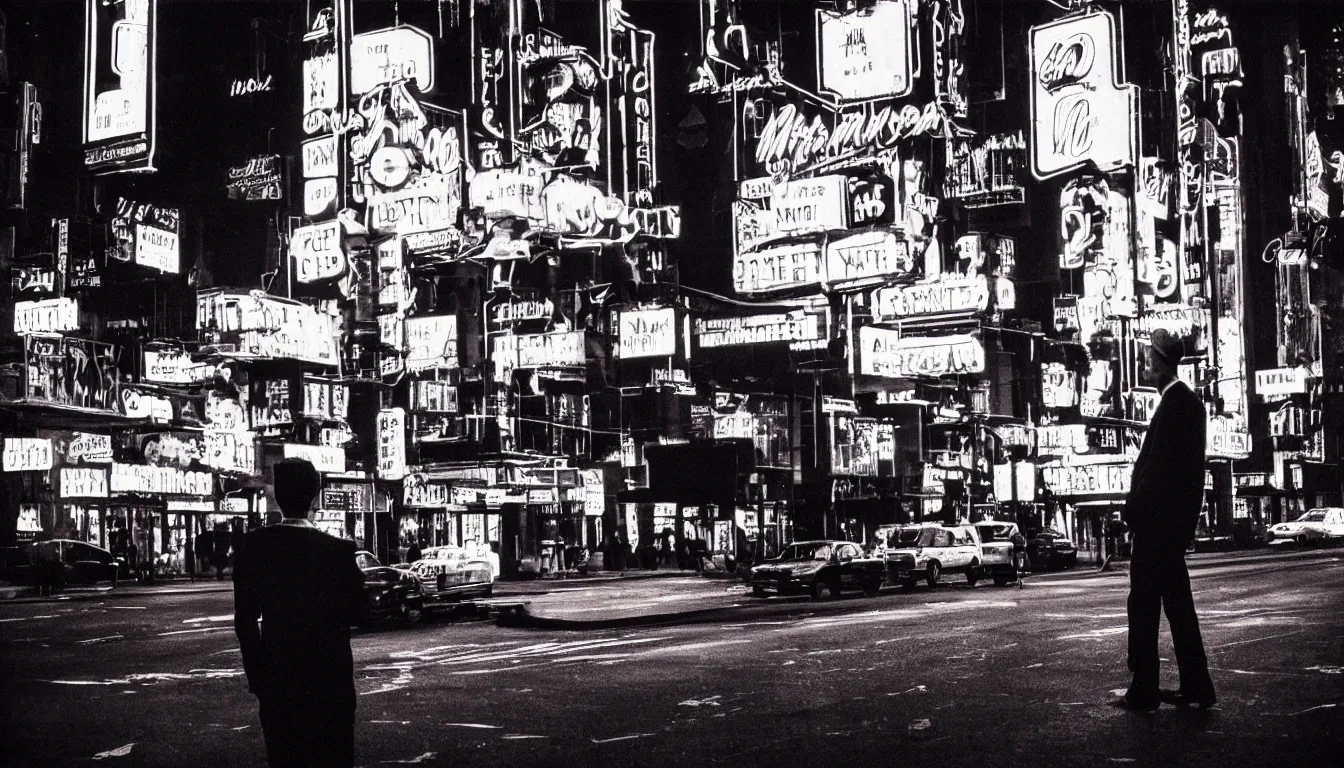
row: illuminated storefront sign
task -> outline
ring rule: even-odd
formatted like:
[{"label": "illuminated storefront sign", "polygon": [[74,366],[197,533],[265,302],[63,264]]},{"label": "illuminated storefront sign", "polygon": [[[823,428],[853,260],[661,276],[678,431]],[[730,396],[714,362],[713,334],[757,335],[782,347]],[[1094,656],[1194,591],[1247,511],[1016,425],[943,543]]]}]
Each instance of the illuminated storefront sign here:
[{"label": "illuminated storefront sign", "polygon": [[346,469],[346,454],[343,448],[325,446],[289,443],[284,443],[283,448],[283,454],[286,459],[292,458],[307,460],[314,468],[323,473],[344,473]]},{"label": "illuminated storefront sign", "polygon": [[523,368],[571,367],[583,367],[586,363],[585,333],[581,331],[495,337],[495,355],[502,358],[514,367]]},{"label": "illuminated storefront sign", "polygon": [[401,408],[392,408],[379,411],[376,422],[377,444],[377,474],[380,479],[395,481],[404,478],[406,470],[405,411]]},{"label": "illuminated storefront sign", "polygon": [[340,277],[346,273],[347,261],[341,242],[341,226],[337,220],[299,227],[294,230],[291,236],[289,251],[294,266],[294,278],[301,283],[308,283]]},{"label": "illuminated storefront sign", "polygon": [[143,494],[208,496],[213,494],[213,479],[211,473],[188,471],[173,467],[115,463],[111,467],[109,488],[112,493],[138,493]]},{"label": "illuminated storefront sign", "polygon": [[758,251],[744,251],[739,249],[734,261],[734,288],[740,294],[762,293],[778,290],[785,290],[818,285],[821,279],[821,247],[815,244],[804,243],[765,248]]},{"label": "illuminated storefront sign", "polygon": [[1206,435],[1206,452],[1209,457],[1242,459],[1249,458],[1251,451],[1251,436],[1246,431],[1239,429],[1233,420],[1225,417],[1211,416],[1208,421]]},{"label": "illuminated storefront sign", "polygon": [[782,342],[803,342],[821,339],[820,315],[810,313],[799,313],[795,315],[787,314],[760,315],[732,318],[696,319],[692,327],[701,348],[763,344]]},{"label": "illuminated storefront sign", "polygon": [[838,13],[821,9],[816,12],[817,36],[818,81],[823,92],[833,94],[843,102],[884,98],[899,98],[909,94],[913,88],[912,0],[886,0],[862,13],[857,10],[846,13]]},{"label": "illuminated storefront sign", "polygon": [[146,349],[143,353],[143,367],[140,381],[151,383],[186,385],[204,383],[213,379],[216,372],[216,366],[193,362],[189,354],[183,349]]},{"label": "illuminated storefront sign", "polygon": [[52,439],[21,437],[19,438],[5,438],[3,442],[3,460],[2,467],[4,472],[33,471],[43,471],[52,469],[54,458],[54,447]]},{"label": "illuminated storefront sign", "polygon": [[1078,376],[1061,363],[1048,363],[1043,366],[1042,373],[1042,406],[1049,408],[1072,408],[1079,404]]},{"label": "illuminated storefront sign", "polygon": [[793,104],[782,105],[772,113],[760,133],[754,158],[764,172],[798,174],[823,161],[894,148],[902,141],[921,136],[942,136],[947,118],[939,104],[929,103],[922,108],[909,104],[902,107],[885,106],[880,109],[841,112],[833,118],[834,128],[829,127],[819,114],[809,119]]},{"label": "illuminated storefront sign", "polygon": [[85,169],[100,173],[152,168],[155,145],[155,105],[157,85],[157,0],[129,0],[110,4],[102,0],[85,0],[84,96],[83,137]]},{"label": "illuminated storefront sign", "polygon": [[226,431],[207,428],[204,433],[204,456],[202,463],[218,471],[254,475],[257,471],[256,441],[254,432],[246,431]]},{"label": "illuminated storefront sign", "polygon": [[909,275],[915,267],[908,240],[898,238],[894,233],[885,231],[873,231],[860,233],[832,241],[827,245],[825,263],[827,282],[833,286],[848,285],[896,276]]},{"label": "illuminated storefront sign", "polygon": [[1130,462],[1069,465],[1048,465],[1042,468],[1043,483],[1055,494],[1061,496],[1106,495],[1124,495],[1129,493],[1134,464]]},{"label": "illuminated storefront sign", "polygon": [[1256,371],[1256,392],[1263,397],[1270,398],[1276,398],[1296,394],[1302,394],[1307,391],[1308,379],[1308,370],[1304,367],[1280,368]]},{"label": "illuminated storefront sign", "polygon": [[[291,359],[334,366],[338,361],[337,336],[333,317],[306,304],[260,295],[212,291],[199,293],[197,305],[197,328],[207,336],[215,334],[228,335],[236,340],[234,354],[242,357]],[[217,344],[218,340],[202,338],[203,342]]]},{"label": "illuminated storefront sign", "polygon": [[250,158],[244,165],[229,167],[228,172],[228,183],[226,189],[229,199],[234,200],[252,201],[279,200],[282,196],[283,179],[281,173],[281,159],[279,155],[260,155]]},{"label": "illuminated storefront sign", "polygon": [[983,311],[988,308],[990,294],[988,280],[984,275],[945,275],[935,279],[914,284],[880,289],[876,291],[875,302],[877,316],[881,321],[926,316]]},{"label": "illuminated storefront sign", "polygon": [[420,92],[427,93],[434,89],[434,70],[433,37],[417,28],[406,25],[354,35],[350,45],[350,90],[357,95],[363,95],[378,86],[402,79],[413,81]]},{"label": "illuminated storefront sign", "polygon": [[897,331],[867,326],[859,329],[858,339],[860,347],[859,374],[904,378],[920,376],[939,376],[982,372],[985,366],[985,354],[981,342],[972,336],[961,334],[938,337],[918,337],[904,336]]},{"label": "illuminated storefront sign", "polygon": [[165,273],[176,274],[180,272],[180,213],[178,209],[118,198],[115,217],[111,221],[113,240],[108,247],[108,256],[124,262],[132,262]]},{"label": "illuminated storefront sign", "polygon": [[411,411],[418,413],[459,413],[458,388],[446,381],[424,380],[418,380],[411,383]]},{"label": "illuminated storefront sign", "polygon": [[405,322],[406,355],[406,367],[408,371],[415,372],[432,369],[453,369],[458,367],[457,349],[458,341],[457,316],[453,315],[408,318]]},{"label": "illuminated storefront sign", "polygon": [[14,303],[14,333],[20,335],[35,333],[61,333],[79,330],[79,314],[77,301],[72,298],[56,298],[39,301],[20,301]]},{"label": "illuminated storefront sign", "polygon": [[23,398],[31,403],[114,411],[119,407],[121,382],[116,362],[117,357],[114,345],[67,337],[24,336],[25,357]]},{"label": "illuminated storefront sign", "polygon": [[349,387],[343,383],[316,378],[305,378],[303,382],[303,400],[302,413],[305,418],[333,421],[343,421],[348,417],[349,399]]},{"label": "illuminated storefront sign", "polygon": [[1038,455],[1066,455],[1070,453],[1085,453],[1089,448],[1089,443],[1086,426],[1082,424],[1070,424],[1066,425],[1050,425],[1038,427],[1036,431],[1036,442]]},{"label": "illuminated storefront sign", "polygon": [[790,181],[775,187],[770,200],[770,209],[774,215],[775,230],[781,233],[792,234],[801,232],[843,229],[847,227],[846,212],[847,177],[839,175],[827,175],[808,179]]},{"label": "illuminated storefront sign", "polygon": [[1106,12],[1093,12],[1034,27],[1030,31],[1032,142],[1032,174],[1042,180],[1092,164],[1104,172],[1135,165],[1137,154],[1138,87],[1121,84],[1114,18]]},{"label": "illuminated storefront sign", "polygon": [[66,463],[111,463],[113,455],[110,435],[75,432],[66,446],[65,459]]},{"label": "illuminated storefront sign", "polygon": [[676,311],[672,308],[625,311],[618,313],[619,340],[618,345],[618,356],[622,359],[631,359],[651,357],[670,357],[676,353]]},{"label": "illuminated storefront sign", "polygon": [[987,136],[953,137],[947,141],[946,171],[943,192],[945,198],[957,200],[961,206],[970,209],[1025,202],[1025,190],[1021,176],[1025,163],[1026,141],[1022,133],[1012,134],[996,134]]},{"label": "illuminated storefront sign", "polygon": [[73,498],[108,498],[109,494],[107,469],[101,468],[76,467],[65,467],[60,469],[59,476],[59,497],[64,499]]},{"label": "illuminated storefront sign", "polygon": [[740,410],[734,413],[714,414],[713,419],[713,436],[715,440],[732,439],[754,439],[757,431],[757,419],[755,414],[745,410]]}]

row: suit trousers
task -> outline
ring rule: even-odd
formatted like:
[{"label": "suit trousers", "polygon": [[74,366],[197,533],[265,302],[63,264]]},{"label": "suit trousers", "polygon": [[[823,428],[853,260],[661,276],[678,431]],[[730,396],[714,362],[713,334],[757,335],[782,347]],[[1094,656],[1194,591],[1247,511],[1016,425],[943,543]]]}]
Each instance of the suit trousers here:
[{"label": "suit trousers", "polygon": [[1134,677],[1129,692],[1142,697],[1156,696],[1159,686],[1159,629],[1161,614],[1165,611],[1170,627],[1180,678],[1181,690],[1191,693],[1213,691],[1183,550],[1179,545],[1134,535],[1130,563],[1130,591],[1128,599],[1128,665]]},{"label": "suit trousers", "polygon": [[260,717],[266,744],[267,758],[270,768],[326,767],[349,768],[353,765],[354,702],[339,694],[327,696],[309,695],[300,696],[264,693],[260,697]]}]

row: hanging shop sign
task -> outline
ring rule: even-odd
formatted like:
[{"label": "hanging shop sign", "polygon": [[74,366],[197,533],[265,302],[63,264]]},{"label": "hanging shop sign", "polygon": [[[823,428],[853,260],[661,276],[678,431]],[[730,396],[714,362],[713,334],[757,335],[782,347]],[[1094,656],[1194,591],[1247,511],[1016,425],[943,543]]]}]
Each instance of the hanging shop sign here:
[{"label": "hanging shop sign", "polygon": [[150,422],[166,424],[174,421],[174,404],[169,398],[129,384],[121,389],[120,406],[120,413],[130,419],[142,419]]},{"label": "hanging shop sign", "polygon": [[859,374],[901,378],[952,375],[982,372],[985,366],[985,354],[981,342],[972,336],[961,334],[939,337],[918,337],[904,336],[897,331],[867,326],[859,328],[860,361]]},{"label": "hanging shop sign", "polygon": [[1078,375],[1061,363],[1048,363],[1042,367],[1042,405],[1047,408],[1072,408],[1079,404]]},{"label": "hanging shop sign", "polygon": [[867,9],[840,13],[820,9],[816,10],[818,80],[822,92],[847,102],[885,98],[897,98],[909,95],[913,87],[913,55],[912,22],[913,0],[887,0]]},{"label": "hanging shop sign", "polygon": [[338,168],[337,161],[337,144],[335,135],[328,135],[302,142],[301,149],[302,174],[305,179],[318,179],[336,176]]},{"label": "hanging shop sign", "polygon": [[113,411],[118,410],[121,379],[117,364],[116,350],[113,345],[70,337],[24,336],[25,355],[23,399],[38,404]]},{"label": "hanging shop sign", "polygon": [[994,494],[998,502],[1035,501],[1036,481],[1036,466],[1029,462],[1011,462],[1013,463],[994,464],[993,469],[993,482]]},{"label": "hanging shop sign", "polygon": [[180,213],[178,209],[118,198],[115,216],[112,221],[113,236],[116,242],[109,254],[123,261],[130,261],[165,273],[176,274],[180,272]]},{"label": "hanging shop sign", "polygon": [[773,291],[787,290],[818,285],[821,280],[822,248],[814,242],[763,248],[757,252],[738,248],[734,258],[734,289],[741,294],[765,293]]},{"label": "hanging shop sign", "polygon": [[129,2],[108,3],[101,0],[85,0],[83,132],[84,165],[87,170],[98,173],[140,170],[151,170],[155,149],[157,79],[157,0],[137,0]]},{"label": "hanging shop sign", "polygon": [[754,250],[765,244],[782,237],[776,226],[775,214],[758,202],[732,201],[735,253],[740,254]]},{"label": "hanging shop sign", "polygon": [[535,223],[545,220],[545,211],[542,204],[541,192],[546,185],[546,177],[552,171],[546,166],[531,159],[523,159],[515,169],[495,168],[478,172],[471,181],[469,192],[469,207],[481,209],[486,220],[494,220],[507,217],[519,217]]},{"label": "hanging shop sign", "polygon": [[1271,399],[1284,397],[1295,394],[1303,394],[1307,392],[1308,380],[1308,371],[1304,366],[1289,368],[1280,368],[1256,371],[1256,392],[1264,398]]},{"label": "hanging shop sign", "polygon": [[1067,455],[1071,453],[1086,453],[1090,447],[1086,425],[1079,424],[1041,426],[1036,429],[1036,445],[1038,454],[1044,456],[1050,455],[1059,456]]},{"label": "hanging shop sign", "polygon": [[111,465],[109,489],[112,493],[135,493],[140,494],[208,496],[213,495],[213,476],[207,472],[186,471],[175,467],[115,463]]},{"label": "hanging shop sign", "polygon": [[302,65],[302,80],[304,87],[304,112],[303,127],[306,134],[310,135],[323,131],[334,130],[330,113],[339,106],[340,62],[335,51],[328,51],[306,58]]},{"label": "hanging shop sign", "polygon": [[1139,87],[1120,83],[1119,57],[1114,19],[1108,12],[1089,12],[1031,28],[1030,45],[1032,83],[1030,101],[1032,120],[1032,173],[1041,181],[1091,164],[1103,173],[1136,165]]},{"label": "hanging shop sign", "polygon": [[882,321],[983,311],[988,308],[990,295],[988,279],[983,275],[944,275],[934,279],[910,285],[879,289],[875,293],[875,307],[878,319]]},{"label": "hanging shop sign", "polygon": [[79,330],[79,313],[77,300],[70,298],[56,298],[37,301],[20,301],[14,303],[14,332],[18,335],[37,333],[63,333]]},{"label": "hanging shop sign", "polygon": [[1219,416],[1210,416],[1207,423],[1206,436],[1206,453],[1209,457],[1216,458],[1247,459],[1251,453],[1251,436],[1232,419]]},{"label": "hanging shop sign", "polygon": [[809,120],[796,104],[786,104],[773,111],[759,135],[754,157],[760,171],[776,176],[800,174],[817,165],[843,158],[850,159],[863,155],[894,148],[901,142],[921,136],[943,137],[947,119],[939,103],[930,102],[922,108],[909,104],[902,107],[885,106],[880,109],[863,109],[826,114],[826,121],[820,113]]},{"label": "hanging shop sign", "polygon": [[783,234],[844,229],[848,226],[846,216],[848,178],[842,175],[827,175],[801,180],[788,181],[775,187],[770,200],[770,209],[774,215],[775,230]]},{"label": "hanging shop sign", "polygon": [[52,469],[55,451],[53,441],[45,438],[18,437],[20,438],[5,438],[3,442],[3,458],[2,469],[6,472],[31,471],[44,471]]},{"label": "hanging shop sign", "polygon": [[286,459],[292,458],[306,460],[321,473],[344,473],[346,469],[346,452],[341,448],[326,446],[289,443],[284,443],[283,448],[283,454]]},{"label": "hanging shop sign", "polygon": [[160,433],[148,435],[140,439],[138,453],[146,464],[157,466],[178,466],[185,469],[198,462],[203,462],[205,454],[203,439],[195,433]]},{"label": "hanging shop sign", "polygon": [[410,410],[415,413],[459,413],[458,388],[446,381],[432,380],[417,380],[411,382],[410,393]]},{"label": "hanging shop sign", "polygon": [[765,344],[783,342],[807,342],[821,339],[820,314],[799,312],[798,313],[758,315],[730,318],[694,319],[693,332],[702,348]]},{"label": "hanging shop sign", "polygon": [[63,499],[80,498],[99,498],[104,499],[109,497],[108,472],[105,468],[81,467],[62,467],[59,472],[59,497]]},{"label": "hanging shop sign", "polygon": [[249,423],[238,397],[226,395],[212,390],[207,395],[205,409],[205,419],[207,426],[220,431],[237,432],[248,430]]},{"label": "hanging shop sign", "polygon": [[306,376],[303,381],[303,397],[302,414],[305,418],[332,421],[343,421],[348,418],[349,404],[349,387],[342,383]]},{"label": "hanging shop sign", "polygon": [[652,357],[670,357],[676,354],[677,330],[676,309],[667,308],[622,311],[617,313],[618,329],[618,357],[625,360]]},{"label": "hanging shop sign", "polygon": [[278,200],[282,199],[282,179],[279,155],[260,155],[251,158],[243,165],[229,167],[228,174],[227,192],[229,199],[245,201]]},{"label": "hanging shop sign", "polygon": [[889,231],[876,230],[852,235],[829,242],[826,247],[825,268],[827,282],[833,287],[854,287],[877,280],[908,276],[914,271],[915,265],[911,252],[909,241]]},{"label": "hanging shop sign", "polygon": [[402,479],[406,473],[405,409],[400,408],[393,408],[380,410],[376,420],[377,448],[377,474],[380,479],[393,481]]},{"label": "hanging shop sign", "polygon": [[408,371],[415,372],[431,369],[447,370],[458,368],[458,331],[456,314],[439,316],[407,318],[405,322],[406,356],[405,366]]},{"label": "hanging shop sign", "polygon": [[537,334],[522,334],[513,337],[516,353],[516,367],[521,368],[571,367],[583,367],[586,363],[585,333],[580,331]]},{"label": "hanging shop sign", "polygon": [[67,444],[65,450],[65,462],[70,463],[90,463],[107,464],[112,462],[113,455],[111,437],[107,435],[79,432],[75,432]]},{"label": "hanging shop sign", "polygon": [[253,379],[250,383],[250,391],[248,399],[251,427],[256,430],[273,430],[277,428],[288,427],[294,423],[292,393],[289,379]]},{"label": "hanging shop sign", "polygon": [[190,355],[182,348],[168,348],[166,349],[146,349],[143,353],[143,364],[140,381],[151,383],[181,385],[203,384],[213,380],[217,370],[216,366],[193,362]]},{"label": "hanging shop sign", "polygon": [[740,410],[732,413],[717,413],[713,415],[713,436],[715,440],[738,439],[755,439],[757,432],[757,419],[755,414],[745,410]]},{"label": "hanging shop sign", "polygon": [[1113,495],[1124,495],[1129,493],[1134,464],[1130,461],[1121,463],[1108,463],[1048,465],[1042,468],[1042,476],[1045,486],[1058,496]]},{"label": "hanging shop sign", "polygon": [[378,86],[400,80],[412,80],[420,92],[427,93],[434,89],[434,70],[433,37],[419,29],[406,25],[354,35],[350,45],[350,90],[357,95],[363,95]]},{"label": "hanging shop sign", "polygon": [[956,201],[965,208],[972,209],[1025,202],[1025,190],[1023,174],[1026,164],[1026,141],[1022,133],[1000,134],[969,137],[952,137],[946,143],[946,170],[943,192],[945,198]]},{"label": "hanging shop sign", "polygon": [[227,431],[207,428],[204,433],[204,451],[203,464],[218,471],[250,475],[257,475],[257,452],[256,433],[249,431]]},{"label": "hanging shop sign", "polygon": [[491,311],[491,319],[494,326],[500,328],[507,328],[516,323],[527,321],[550,320],[554,314],[554,305],[549,299],[535,300],[509,298],[507,302],[498,303],[493,305]]},{"label": "hanging shop sign", "polygon": [[411,186],[405,186],[393,191],[370,195],[367,212],[369,232],[378,235],[398,234],[404,236],[435,232],[456,231],[460,192],[455,183],[450,183],[434,174],[428,174],[426,179]]},{"label": "hanging shop sign", "polygon": [[336,220],[295,228],[291,236],[289,251],[293,262],[295,280],[301,283],[309,283],[341,277],[346,273],[347,259],[342,246],[341,224]]},{"label": "hanging shop sign", "polygon": [[425,474],[415,473],[406,476],[403,486],[403,494],[402,505],[407,508],[445,508],[450,505],[452,484],[448,482],[437,481],[429,479]]},{"label": "hanging shop sign", "polygon": [[233,354],[245,358],[290,359],[324,365],[336,365],[338,361],[337,334],[334,318],[309,305],[260,294],[228,292],[220,290],[199,292],[197,304],[197,328],[204,332],[202,342],[217,344],[222,341],[211,336],[227,336],[235,347]]}]

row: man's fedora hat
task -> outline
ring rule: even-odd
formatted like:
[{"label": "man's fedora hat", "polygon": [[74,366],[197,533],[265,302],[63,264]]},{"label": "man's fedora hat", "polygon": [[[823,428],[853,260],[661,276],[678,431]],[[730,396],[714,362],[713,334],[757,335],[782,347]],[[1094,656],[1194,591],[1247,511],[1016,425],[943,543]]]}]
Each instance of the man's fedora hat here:
[{"label": "man's fedora hat", "polygon": [[1151,335],[1150,345],[1154,353],[1174,368],[1179,366],[1186,353],[1185,345],[1180,337],[1172,334],[1165,329],[1156,329]]}]

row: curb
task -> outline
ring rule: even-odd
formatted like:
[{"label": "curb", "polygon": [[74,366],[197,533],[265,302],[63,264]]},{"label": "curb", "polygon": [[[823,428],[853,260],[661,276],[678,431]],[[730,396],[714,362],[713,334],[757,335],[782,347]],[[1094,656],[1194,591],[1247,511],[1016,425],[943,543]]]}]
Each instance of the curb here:
[{"label": "curb", "polygon": [[[66,592],[56,596],[47,596],[29,595],[6,598],[0,597],[0,604],[23,604],[73,602],[97,599],[114,599],[140,597],[145,598],[201,594],[214,594],[232,591],[232,583],[223,585],[200,588],[167,588],[147,590],[139,587],[133,587],[126,589],[110,589],[105,591],[75,592]],[[35,590],[36,588],[28,587],[21,590]]]}]

